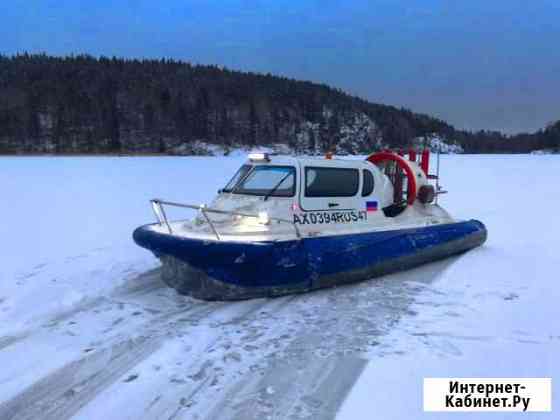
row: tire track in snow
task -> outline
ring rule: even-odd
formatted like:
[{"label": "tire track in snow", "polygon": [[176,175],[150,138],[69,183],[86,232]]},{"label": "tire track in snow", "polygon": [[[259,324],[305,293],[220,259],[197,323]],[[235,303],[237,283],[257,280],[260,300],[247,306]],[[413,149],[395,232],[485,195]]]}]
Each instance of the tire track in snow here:
[{"label": "tire track in snow", "polygon": [[9,346],[22,340],[27,337],[28,333],[24,333],[20,334],[12,335],[0,337],[0,351]]},{"label": "tire track in snow", "polygon": [[[194,301],[183,300],[186,305],[175,306],[166,312],[143,319],[141,324],[130,330],[126,324],[113,321],[113,326],[120,325],[118,331],[114,331],[114,336],[104,339],[92,348],[83,349],[83,344],[87,339],[87,333],[77,345],[71,340],[68,346],[74,355],[70,361],[40,377],[13,397],[0,404],[0,418],[62,418],[70,416],[121,376],[157,350],[170,335],[170,328],[178,321],[186,325],[194,325],[222,308],[223,304]],[[81,316],[89,320],[99,318],[103,310],[109,310],[116,304],[111,299],[101,298],[77,306],[66,312],[59,314],[33,333],[4,340],[4,348],[25,339],[20,345],[31,349],[37,342],[42,343],[54,342],[64,333],[56,329],[64,322],[76,319]],[[154,286],[148,286],[121,293],[119,297],[125,300],[117,303],[124,305],[137,303],[130,299],[154,290]],[[34,354],[42,360],[49,360],[49,354]],[[90,339],[95,340],[100,338],[94,334]],[[32,365],[33,361],[25,361]],[[42,363],[38,360],[34,363]]]},{"label": "tire track in snow", "polygon": [[[229,353],[223,349],[229,347],[228,342],[230,338],[224,331],[230,331],[259,316],[262,310],[274,310],[280,306],[284,306],[295,297],[286,297],[272,300],[265,299],[221,304],[219,310],[213,312],[203,319],[204,323],[197,331],[202,335],[195,335],[194,342],[190,336],[186,335],[183,326],[185,320],[177,319],[171,325],[176,335],[168,342],[177,344],[184,337],[185,347],[172,355],[165,353],[165,361],[168,366],[180,365],[171,377],[167,376],[170,372],[160,373],[148,380],[147,384],[136,384],[136,392],[140,392],[146,397],[136,405],[129,417],[134,418],[182,418],[184,409],[189,409],[201,395],[205,395],[209,389],[213,389],[232,372],[224,372],[223,366],[224,359],[229,359]],[[77,418],[89,418],[93,415],[111,416],[111,413],[120,410],[121,405],[113,406],[105,411],[107,405],[103,402],[105,398],[109,404],[114,404],[114,395],[121,395],[120,404],[126,405],[130,397],[123,394],[125,387],[122,383],[116,383],[113,387],[107,388],[97,400],[78,414]],[[241,357],[235,348],[231,348],[238,356],[232,356],[231,362],[236,366]],[[145,367],[155,365],[155,360],[147,360],[144,366],[144,371],[151,371]],[[182,364],[185,360],[190,362],[186,365]]]},{"label": "tire track in snow", "polygon": [[158,268],[141,274],[137,277],[130,280],[130,282],[114,291],[112,298],[103,296],[85,299],[70,308],[59,311],[53,315],[50,319],[36,327],[11,335],[0,337],[0,351],[7,347],[20,341],[28,337],[41,328],[47,329],[63,322],[71,319],[80,313],[89,311],[111,300],[120,298],[125,300],[132,298],[161,289],[165,289],[166,287],[159,277],[160,269]]},{"label": "tire track in snow", "polygon": [[46,420],[55,420],[70,417],[91,400],[103,389],[112,384],[120,377],[159,348],[161,341],[159,337],[149,338],[144,337],[134,340],[127,340],[96,352],[90,356],[74,361],[50,374],[36,383],[13,399],[0,405],[0,419],[12,419],[31,420],[39,418]]},{"label": "tire track in snow", "polygon": [[233,420],[237,419],[252,420],[257,420],[265,418],[289,418],[298,419],[303,418],[334,419],[339,408],[354,383],[366,365],[368,360],[353,357],[319,359],[307,360],[305,369],[289,369],[286,365],[280,364],[268,369],[264,375],[251,375],[238,383],[220,401],[204,419],[210,420]]},{"label": "tire track in snow", "polygon": [[210,403],[211,407],[200,410],[196,407],[189,412],[185,411],[183,418],[191,418],[194,413],[205,419],[228,419],[289,418],[293,419],[334,418],[337,411],[367,362],[367,354],[379,346],[383,336],[390,331],[403,315],[408,315],[421,285],[429,285],[445,270],[449,262],[431,264],[411,272],[382,277],[374,281],[321,291],[307,295],[298,296],[293,305],[299,331],[289,344],[275,352],[264,368],[228,385],[220,397]]},{"label": "tire track in snow", "polygon": [[[158,309],[161,313],[149,312],[138,326],[122,322],[115,327],[113,337],[101,340],[94,352],[70,362],[50,373],[0,406],[0,418],[19,411],[30,416],[44,406],[53,418],[66,418],[75,414],[81,418],[103,417],[112,418],[123,410],[129,410],[130,400],[142,388],[142,399],[135,401],[134,418],[190,418],[195,414],[203,418],[218,418],[216,413],[227,413],[233,418],[247,410],[265,415],[289,412],[294,419],[312,417],[320,413],[334,412],[361,371],[362,362],[355,356],[378,344],[377,340],[396,323],[412,301],[418,287],[405,284],[414,276],[388,276],[384,280],[308,294],[230,303],[204,302],[169,294],[166,288],[159,293],[148,286],[134,293],[107,301],[107,305],[124,305]],[[139,358],[123,359],[116,357],[114,375],[102,374],[103,366],[85,362],[96,354],[117,354],[122,343],[133,343]],[[156,356],[164,343],[172,343],[178,352],[164,362],[170,369],[149,375],[150,359]],[[133,369],[143,375],[130,383],[120,383]],[[297,380],[307,385],[297,391],[284,385]],[[320,403],[332,388],[334,392],[330,397],[331,405]],[[26,409],[21,404],[22,400],[34,400],[34,406]],[[107,412],[104,401],[113,403],[113,410]],[[341,378],[344,386],[337,388],[334,383]],[[189,365],[173,367],[186,359]],[[44,332],[50,340],[49,334],[55,334],[53,329]],[[170,374],[178,374],[175,383]],[[45,386],[59,381],[59,386]],[[87,312],[79,312],[80,316],[89,316]]]},{"label": "tire track in snow", "polygon": [[[215,329],[197,349],[178,355],[179,359],[168,360],[172,366],[176,360],[188,359],[192,362],[181,370],[184,375],[176,382],[181,385],[174,386],[160,378],[149,385],[151,391],[142,390],[142,395],[152,395],[142,402],[144,412],[134,412],[134,418],[191,418],[195,413],[201,418],[212,417],[216,411],[223,412],[230,410],[234,419],[238,408],[232,408],[233,401],[237,401],[245,377],[257,378],[248,385],[262,389],[250,391],[254,394],[262,394],[266,381],[259,381],[264,374],[267,379],[294,376],[295,371],[291,357],[300,358],[299,371],[304,372],[309,384],[314,384],[319,397],[310,392],[288,393],[281,400],[288,401],[303,413],[309,405],[311,410],[330,410],[341,403],[347,390],[359,374],[363,361],[356,359],[346,363],[342,369],[347,372],[342,388],[333,387],[330,382],[341,374],[321,376],[327,369],[334,370],[340,358],[316,358],[313,350],[323,338],[315,329],[326,331],[325,325],[318,324],[312,328],[315,319],[337,310],[331,297],[335,290],[309,295],[294,295],[276,299],[229,304],[222,308],[227,315],[229,306],[238,305],[233,312],[239,314],[230,320],[215,325]],[[89,409],[79,413],[79,418],[89,418],[93,413],[111,417],[110,412],[103,412],[103,395]],[[330,397],[333,406],[321,406],[316,403],[328,389],[336,389],[335,396]],[[282,387],[272,400],[260,399],[274,408],[283,392]],[[120,383],[105,391],[111,395],[119,394],[123,387]],[[123,396],[121,404],[114,407],[111,412],[118,412],[120,407],[124,408],[131,396]],[[251,356],[251,351],[245,349],[244,344],[254,345],[258,353]],[[234,350],[235,358],[229,359],[229,351],[224,349],[226,344]],[[336,293],[356,293],[351,289],[345,288]],[[302,405],[298,398],[306,395],[306,401]],[[344,309],[349,310],[355,302],[351,301]],[[181,322],[175,324],[180,335]],[[235,332],[240,332],[241,336],[234,340]],[[232,400],[225,399],[227,394],[233,395]],[[211,316],[204,321],[212,324]],[[300,322],[293,324],[294,317]],[[165,386],[165,393],[160,391]],[[344,325],[337,328],[348,328]]]},{"label": "tire track in snow", "polygon": [[125,338],[118,341],[112,340],[82,357],[72,361],[50,373],[30,386],[13,398],[0,404],[0,419],[56,419],[69,418],[106,388],[111,385],[137,365],[159,349],[169,335],[169,329],[165,326],[171,326],[180,319],[182,323],[196,323],[224,307],[221,303],[209,304],[202,303],[193,307],[189,312],[182,308],[158,316],[131,332],[137,338]]},{"label": "tire track in snow", "polygon": [[[205,392],[217,382],[218,376],[213,368],[229,354],[214,352],[228,338],[224,333],[224,328],[231,328],[237,326],[250,319],[261,310],[270,306],[275,306],[285,300],[280,298],[279,301],[264,299],[223,304],[222,308],[226,313],[233,312],[234,316],[227,320],[215,322],[211,320],[212,316],[207,318],[206,322],[214,325],[210,334],[206,334],[206,339],[194,353],[186,355],[191,362],[182,369],[182,378],[177,381],[183,384],[179,387],[167,388],[165,393],[156,395],[142,413],[142,418],[148,419],[157,418],[174,419],[182,417],[183,411],[193,405],[198,395]],[[152,392],[160,393],[162,389],[154,387]],[[143,402],[147,404],[148,400]]]}]

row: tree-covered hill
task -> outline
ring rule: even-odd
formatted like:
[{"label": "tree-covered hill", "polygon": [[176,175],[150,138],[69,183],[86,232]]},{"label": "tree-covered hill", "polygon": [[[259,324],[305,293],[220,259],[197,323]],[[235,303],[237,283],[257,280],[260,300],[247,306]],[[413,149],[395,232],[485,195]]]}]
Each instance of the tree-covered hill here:
[{"label": "tree-covered hill", "polygon": [[384,147],[405,147],[420,140],[438,137],[447,143],[459,143],[466,152],[523,152],[543,148],[559,148],[559,123],[538,133],[509,137],[493,132],[470,133],[456,130],[450,125],[436,118],[389,106],[371,103],[324,85],[268,75],[232,71],[214,66],[202,66],[171,60],[141,60],[85,56],[57,57],[23,54],[10,57],[0,56],[0,153],[172,153],[188,151],[193,144],[202,142],[227,147],[285,144],[297,152],[322,152],[328,150],[353,153],[369,151]]}]

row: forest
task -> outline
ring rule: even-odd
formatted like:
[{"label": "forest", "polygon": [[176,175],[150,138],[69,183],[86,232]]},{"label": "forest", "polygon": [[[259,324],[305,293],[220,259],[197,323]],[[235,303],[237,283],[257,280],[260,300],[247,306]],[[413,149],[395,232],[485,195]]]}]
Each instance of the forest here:
[{"label": "forest", "polygon": [[493,131],[472,131],[459,130],[442,120],[406,109],[374,103],[325,85],[266,74],[235,71],[211,65],[196,65],[170,59],[126,59],[81,55],[62,57],[26,53],[13,56],[0,56],[0,154],[186,154],[195,153],[194,145],[202,143],[229,148],[284,144],[296,153],[316,153],[330,151],[345,153],[365,153],[382,148],[406,148],[435,136],[446,143],[460,146],[465,153],[525,153],[537,150],[558,150],[560,146],[560,121],[534,133],[508,135]]}]

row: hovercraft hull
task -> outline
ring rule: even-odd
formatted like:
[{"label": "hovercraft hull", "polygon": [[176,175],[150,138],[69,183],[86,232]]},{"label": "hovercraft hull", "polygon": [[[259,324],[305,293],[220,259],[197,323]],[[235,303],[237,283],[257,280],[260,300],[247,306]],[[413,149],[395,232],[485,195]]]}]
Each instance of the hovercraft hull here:
[{"label": "hovercraft hull", "polygon": [[165,283],[180,293],[206,300],[235,300],[259,297],[268,297],[308,291],[360,281],[398,271],[404,270],[461,253],[480,245],[487,239],[486,227],[479,220],[407,229],[307,238],[289,241],[247,242],[212,241],[170,235],[151,229],[149,224],[135,230],[133,237],[137,244],[152,251],[162,262],[162,277]]}]

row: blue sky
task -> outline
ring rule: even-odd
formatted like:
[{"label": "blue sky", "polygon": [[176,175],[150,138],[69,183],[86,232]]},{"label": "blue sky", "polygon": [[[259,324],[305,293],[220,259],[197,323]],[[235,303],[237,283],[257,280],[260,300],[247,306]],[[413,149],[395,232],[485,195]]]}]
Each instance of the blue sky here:
[{"label": "blue sky", "polygon": [[199,63],[224,65],[231,68],[277,74],[326,83],[373,101],[406,107],[442,118],[461,128],[476,129],[498,129],[510,132],[534,130],[560,118],[560,0],[472,0],[466,1],[340,0],[169,0],[165,1],[125,0],[74,1],[66,0],[4,0],[0,15],[0,53],[9,54],[25,51],[62,55],[72,53],[134,57],[172,57]]}]

